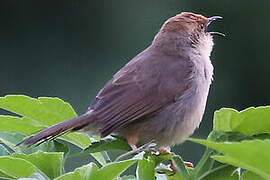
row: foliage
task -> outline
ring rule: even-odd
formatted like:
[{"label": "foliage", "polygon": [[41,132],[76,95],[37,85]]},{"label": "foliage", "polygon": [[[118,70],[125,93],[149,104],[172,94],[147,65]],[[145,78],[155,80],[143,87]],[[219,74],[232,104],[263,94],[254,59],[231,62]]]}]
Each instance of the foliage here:
[{"label": "foliage", "polygon": [[[44,180],[66,180],[77,179],[88,180],[92,179],[97,180],[111,180],[115,179],[122,180],[150,180],[152,179],[163,180],[236,180],[240,179],[247,180],[255,179],[257,180],[270,179],[270,171],[269,167],[270,157],[270,142],[269,138],[270,130],[270,107],[249,108],[241,112],[231,109],[225,108],[215,112],[213,130],[206,140],[194,139],[189,139],[189,141],[202,144],[207,147],[204,154],[199,162],[194,168],[186,167],[180,156],[173,153],[167,154],[162,154],[151,151],[144,151],[136,154],[132,152],[124,138],[110,136],[104,139],[89,137],[84,134],[74,132],[61,136],[57,139],[37,146],[28,148],[20,146],[16,146],[22,139],[47,127],[60,122],[77,116],[72,107],[67,103],[58,98],[41,97],[36,99],[21,95],[10,95],[0,98],[0,107],[10,112],[12,115],[0,115],[0,178],[5,179],[10,179],[33,180],[37,179]],[[64,164],[67,158],[78,156],[91,156],[96,160],[78,168],[71,172],[65,172]],[[112,161],[106,152],[116,149],[126,152],[130,156],[123,156],[127,160],[116,161]],[[132,166],[136,166],[136,174],[122,173]],[[81,152],[74,154],[71,149],[72,145],[81,149]],[[175,172],[173,171],[168,162],[173,162]]]}]

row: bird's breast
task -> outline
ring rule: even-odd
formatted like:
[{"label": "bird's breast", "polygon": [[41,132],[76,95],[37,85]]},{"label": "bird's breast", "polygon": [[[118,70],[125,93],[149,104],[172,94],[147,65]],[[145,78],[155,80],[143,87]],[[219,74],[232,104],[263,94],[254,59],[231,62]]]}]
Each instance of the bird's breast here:
[{"label": "bird's breast", "polygon": [[208,94],[213,74],[213,67],[209,58],[210,57],[204,57],[198,54],[194,57],[193,66],[194,64],[192,76],[189,81],[189,87],[182,96],[178,98],[175,102],[167,106],[163,111],[166,117],[166,123],[169,128],[167,128],[168,137],[169,141],[164,141],[164,144],[169,143],[166,145],[173,145],[181,143],[186,137],[190,136],[199,125],[202,119],[205,109]]}]

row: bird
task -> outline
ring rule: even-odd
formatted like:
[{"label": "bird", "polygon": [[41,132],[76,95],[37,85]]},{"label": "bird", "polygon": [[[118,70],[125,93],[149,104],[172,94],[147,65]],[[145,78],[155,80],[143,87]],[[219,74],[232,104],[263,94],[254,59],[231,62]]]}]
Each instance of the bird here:
[{"label": "bird", "polygon": [[210,59],[211,52],[213,48],[213,34],[224,35],[219,32],[209,32],[208,27],[214,21],[223,17],[219,16],[213,16],[209,18],[190,12],[182,12],[166,20],[155,36],[151,44],[144,50],[133,58],[116,73],[104,86],[98,93],[85,113],[79,116],[44,129],[35,135],[26,138],[19,144],[28,147],[38,143],[47,141],[65,133],[76,131],[81,131],[91,135],[96,134],[104,137],[114,134],[124,137],[132,149],[136,151],[138,143],[144,143],[155,141],[157,147],[171,147],[182,142],[193,133],[196,128],[198,128],[203,116],[205,109],[210,86],[213,78],[213,66]]}]

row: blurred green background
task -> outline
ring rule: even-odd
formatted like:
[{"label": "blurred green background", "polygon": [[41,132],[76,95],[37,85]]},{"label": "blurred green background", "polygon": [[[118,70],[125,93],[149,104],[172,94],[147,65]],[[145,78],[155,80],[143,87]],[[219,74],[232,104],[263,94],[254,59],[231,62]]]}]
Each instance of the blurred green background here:
[{"label": "blurred green background", "polygon": [[[16,0],[1,0],[0,5],[0,56],[1,66],[0,77],[1,81],[0,96],[11,94],[24,94],[32,97],[45,96],[59,97],[71,104],[79,114],[84,112],[98,91],[113,74],[133,57],[148,46],[164,21],[168,18],[182,11],[190,11],[208,16],[217,15],[223,16],[224,19],[213,24],[211,30],[226,33],[226,38],[215,36],[215,46],[211,58],[215,68],[215,77],[211,88],[205,115],[200,128],[194,133],[193,137],[205,138],[212,129],[212,120],[214,111],[222,107],[231,107],[240,110],[250,106],[269,105],[270,98],[269,94],[270,88],[269,78],[270,58],[270,17],[269,13],[270,1],[266,0],[257,1],[231,0],[216,1],[212,0],[170,0],[166,1],[162,0],[83,0],[79,1],[73,0],[49,0],[45,1],[31,0],[20,1]],[[202,154],[204,147],[187,142],[181,145],[176,146],[173,150],[183,156],[185,160],[196,162]]]}]

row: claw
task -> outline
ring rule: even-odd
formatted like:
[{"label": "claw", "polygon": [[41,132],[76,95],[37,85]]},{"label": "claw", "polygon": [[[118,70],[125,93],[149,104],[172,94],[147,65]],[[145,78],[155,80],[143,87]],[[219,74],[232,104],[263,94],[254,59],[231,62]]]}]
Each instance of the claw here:
[{"label": "claw", "polygon": [[159,153],[163,154],[167,154],[171,153],[170,150],[170,148],[160,147],[156,149]]}]

